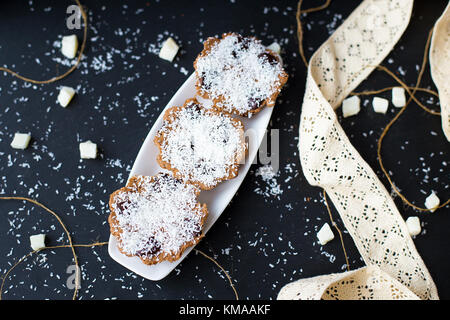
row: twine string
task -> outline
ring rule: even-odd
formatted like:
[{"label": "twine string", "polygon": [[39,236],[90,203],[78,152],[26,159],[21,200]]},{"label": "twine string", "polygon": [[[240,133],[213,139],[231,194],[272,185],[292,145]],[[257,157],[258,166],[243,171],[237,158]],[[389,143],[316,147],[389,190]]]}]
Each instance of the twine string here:
[{"label": "twine string", "polygon": [[232,280],[228,273],[216,260],[205,253],[198,249],[193,249],[198,253],[199,253],[206,258],[211,261],[221,269],[227,278],[231,287],[233,290],[235,295],[235,299],[238,300],[239,300],[238,294],[236,289],[234,285],[233,284]]},{"label": "twine string", "polygon": [[[397,86],[389,86],[391,87],[386,87],[381,89],[375,90],[371,90],[359,92],[351,92],[350,95],[358,95],[356,96],[365,95],[370,95],[382,93],[393,89],[394,88],[399,87]],[[411,90],[415,89],[417,91],[425,92],[435,96],[439,98],[439,94],[435,91],[427,88],[413,87],[407,86],[408,89]]]},{"label": "twine string", "polygon": [[301,8],[303,1],[304,0],[299,0],[297,6],[296,16],[297,28],[297,37],[298,41],[299,53],[304,64],[307,69],[309,64],[308,61],[305,55],[303,45],[303,30],[301,22],[301,14],[306,13],[316,12],[322,10],[326,8],[330,5],[331,1],[332,0],[326,0],[326,1],[323,5],[316,7],[302,10]]},{"label": "twine string", "polygon": [[346,265],[347,271],[350,271],[350,266],[348,256],[345,247],[342,233],[338,226],[335,222],[332,215],[331,210],[331,209],[327,200],[327,194],[324,188],[323,191],[323,197],[325,205],[326,205],[327,211],[329,215],[330,220],[333,226],[337,231],[339,235],[341,244],[346,262]]}]

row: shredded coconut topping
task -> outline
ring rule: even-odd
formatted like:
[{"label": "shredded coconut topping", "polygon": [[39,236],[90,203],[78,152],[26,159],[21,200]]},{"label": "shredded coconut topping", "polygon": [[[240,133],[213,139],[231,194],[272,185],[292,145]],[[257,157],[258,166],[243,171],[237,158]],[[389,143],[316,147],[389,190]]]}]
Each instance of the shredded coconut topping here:
[{"label": "shredded coconut topping", "polygon": [[117,223],[114,227],[119,231],[119,245],[123,251],[129,254],[147,258],[151,258],[163,253],[167,255],[176,255],[185,244],[194,241],[201,235],[202,225],[202,220],[205,214],[197,200],[197,188],[174,178],[170,174],[161,173],[154,177],[138,176],[130,182],[128,186],[117,193],[111,206],[115,213],[115,219]]},{"label": "shredded coconut topping", "polygon": [[245,145],[243,137],[243,127],[241,122],[228,116],[204,109],[196,101],[188,103],[185,107],[175,109],[169,121],[165,122],[159,133],[163,135],[164,139],[161,144],[161,159],[178,171],[178,175],[182,180],[198,183],[208,188],[214,187],[221,180],[229,176],[232,169],[236,170],[245,151]]},{"label": "shredded coconut topping", "polygon": [[267,51],[260,41],[253,38],[245,38],[236,34],[230,34],[214,44],[206,54],[198,58],[196,62],[196,69],[201,87],[201,91],[206,92],[211,99],[220,100],[218,105],[229,112],[236,112],[242,115],[246,114],[250,111],[258,108],[264,101],[272,96],[276,91],[280,89],[281,82],[279,77],[284,72],[281,64],[272,54]]}]

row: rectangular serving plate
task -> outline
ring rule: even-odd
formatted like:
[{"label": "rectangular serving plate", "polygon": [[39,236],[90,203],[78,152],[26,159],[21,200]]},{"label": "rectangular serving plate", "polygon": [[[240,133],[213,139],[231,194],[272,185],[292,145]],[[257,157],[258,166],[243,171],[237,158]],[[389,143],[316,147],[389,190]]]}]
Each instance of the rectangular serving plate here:
[{"label": "rectangular serving plate", "polygon": [[[269,123],[273,109],[273,107],[267,107],[250,118],[244,117],[238,117],[243,122],[248,140],[248,152],[245,163],[241,165],[238,176],[235,178],[221,183],[213,189],[208,191],[202,191],[199,197],[199,201],[207,205],[209,214],[204,227],[204,233],[205,235],[208,231],[217,220],[225,209],[239,188],[245,177],[256,155]],[[156,160],[158,153],[158,149],[153,141],[157,131],[161,128],[165,111],[169,108],[175,106],[182,106],[187,99],[192,98],[196,96],[195,82],[196,82],[195,73],[193,73],[179,89],[169,102],[156,121],[145,139],[134,163],[128,179],[135,175],[145,175],[150,176],[162,171]],[[154,265],[146,265],[137,257],[129,257],[121,253],[118,249],[117,244],[117,240],[114,236],[110,235],[108,247],[108,251],[113,260],[139,275],[147,279],[155,281],[160,280],[167,276],[190,252],[194,247],[187,248],[179,260],[173,262],[163,261]]]}]

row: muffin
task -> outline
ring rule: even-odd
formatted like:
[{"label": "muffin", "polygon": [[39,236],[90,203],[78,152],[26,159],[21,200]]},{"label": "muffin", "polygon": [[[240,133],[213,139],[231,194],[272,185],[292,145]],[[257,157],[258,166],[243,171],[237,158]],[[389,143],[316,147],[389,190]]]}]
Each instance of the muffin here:
[{"label": "muffin", "polygon": [[287,81],[288,75],[283,69],[280,57],[274,52],[262,45],[260,41],[253,37],[244,37],[235,33],[225,33],[221,39],[210,37],[205,41],[203,50],[195,60],[194,65],[197,79],[196,84],[197,94],[203,98],[212,100],[216,108],[223,112],[246,116],[259,112],[266,106],[272,107],[283,86]]},{"label": "muffin", "polygon": [[185,249],[199,242],[203,235],[202,230],[208,213],[207,206],[196,201],[200,190],[191,184],[186,184],[167,173],[160,173],[154,176],[135,176],[130,179],[126,186],[111,194],[109,203],[110,211],[109,221],[111,234],[118,239],[118,248],[124,255],[139,257],[145,264],[152,265],[165,260],[174,261],[180,258]]},{"label": "muffin", "polygon": [[165,112],[162,128],[158,132],[154,140],[159,149],[157,160],[162,168],[172,171],[175,177],[192,184],[203,190],[209,190],[215,187],[219,182],[233,178],[238,175],[239,165],[245,160],[246,146],[244,135],[244,127],[241,121],[211,109],[206,109],[194,98],[186,101],[182,107],[172,107]]}]

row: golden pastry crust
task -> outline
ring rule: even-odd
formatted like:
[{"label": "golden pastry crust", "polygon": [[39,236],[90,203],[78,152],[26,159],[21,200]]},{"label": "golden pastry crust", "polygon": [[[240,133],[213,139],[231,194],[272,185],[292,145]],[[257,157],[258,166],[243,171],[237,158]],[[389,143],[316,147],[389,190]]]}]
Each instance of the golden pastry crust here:
[{"label": "golden pastry crust", "polygon": [[[203,75],[199,74],[198,67],[199,61],[205,57],[207,57],[216,46],[219,43],[228,37],[236,37],[242,41],[246,41],[256,43],[260,42],[254,37],[243,37],[236,33],[224,33],[221,39],[213,37],[208,38],[204,43],[204,48],[194,62],[194,67],[196,74],[196,88],[197,94],[203,98],[211,100],[214,102],[214,107],[219,111],[243,116],[247,116],[260,112],[265,106],[269,107],[273,107],[282,88],[288,80],[288,75],[283,69],[281,59],[278,54],[269,49],[265,48],[261,50],[260,55],[266,56],[262,63],[275,64],[279,65],[280,71],[277,78],[278,80],[275,86],[265,98],[260,101],[249,102],[258,106],[245,110],[239,109],[231,103],[227,97],[222,94],[212,94],[211,88],[205,88]],[[255,56],[256,60],[260,56]],[[223,84],[219,84],[216,86],[220,86]],[[245,75],[245,72],[240,73]],[[226,67],[228,71],[230,68]]]},{"label": "golden pastry crust", "polygon": [[[190,240],[185,241],[174,250],[165,251],[161,243],[158,247],[156,239],[147,239],[155,243],[153,252],[133,253],[125,249],[127,245],[123,239],[124,225],[119,219],[119,215],[130,214],[134,212],[123,207],[125,202],[136,204],[136,201],[131,199],[148,196],[147,191],[148,186],[154,183],[164,183],[163,178],[170,176],[169,174],[160,174],[151,177],[141,176],[135,176],[131,178],[125,187],[117,190],[111,194],[109,202],[110,212],[108,219],[111,234],[118,240],[118,248],[120,252],[129,257],[138,256],[144,264],[150,265],[165,261],[174,261],[178,260],[186,249],[198,243],[203,236],[202,230],[208,215],[207,205],[196,202],[192,212],[192,219],[196,221],[191,223],[198,226],[199,230],[198,234],[193,234]],[[192,186],[189,191],[192,192],[192,196],[196,199],[201,190]],[[158,225],[157,228],[161,229],[168,228],[165,225]],[[182,182],[178,180],[176,183],[188,186]],[[137,229],[141,226],[131,226]],[[169,179],[175,180],[172,176]],[[128,229],[129,225],[125,225]]]},{"label": "golden pastry crust", "polygon": [[[238,174],[240,164],[244,162],[247,151],[247,147],[244,136],[244,125],[240,120],[233,118],[214,109],[206,109],[194,98],[185,101],[183,107],[172,107],[166,111],[163,118],[164,122],[163,126],[158,132],[153,141],[157,146],[159,150],[157,161],[161,167],[172,172],[175,177],[198,187],[203,190],[211,190],[219,183],[223,181],[235,178]],[[235,136],[239,136],[239,141],[234,141],[235,146],[234,153],[227,163],[218,168],[217,172],[223,172],[223,175],[212,178],[206,176],[207,179],[201,179],[202,177],[193,173],[194,168],[189,168],[188,165],[182,169],[173,163],[173,159],[171,159],[169,154],[165,157],[165,149],[168,144],[168,135],[174,132],[177,128],[177,122],[181,113],[185,112],[188,108],[196,108],[198,111],[197,115],[201,114],[202,117],[219,117],[225,123],[230,124],[235,131]],[[204,135],[211,135],[211,132],[204,132]],[[192,164],[196,166],[201,166],[198,162]],[[191,145],[191,148],[195,148],[195,145]],[[206,148],[209,146],[200,146]],[[194,158],[194,161],[198,160]]]}]

